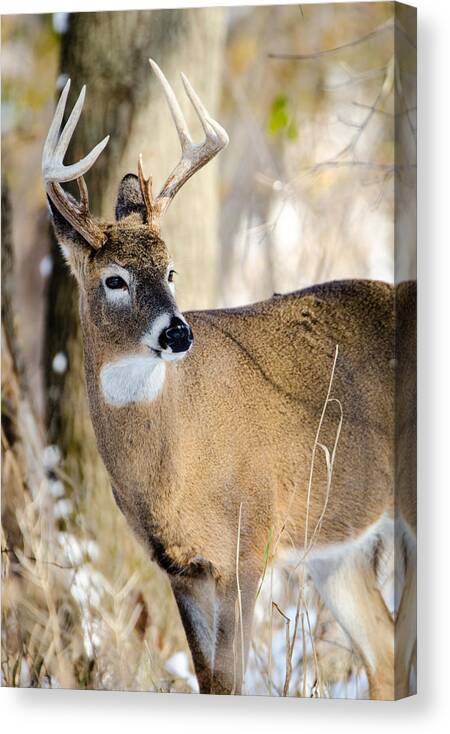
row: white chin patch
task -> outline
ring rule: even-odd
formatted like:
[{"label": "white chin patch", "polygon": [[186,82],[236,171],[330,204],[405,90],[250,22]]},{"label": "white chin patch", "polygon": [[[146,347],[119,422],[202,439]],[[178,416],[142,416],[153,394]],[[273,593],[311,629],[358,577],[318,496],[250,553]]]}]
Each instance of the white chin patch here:
[{"label": "white chin patch", "polygon": [[184,359],[191,349],[188,350],[183,352],[173,352],[168,350],[164,350],[160,351],[160,360],[167,362],[174,362],[179,361]]},{"label": "white chin patch", "polygon": [[160,394],[164,384],[166,367],[161,359],[150,354],[148,355],[129,355],[123,358],[103,365],[100,372],[100,383],[105,401],[110,405],[117,407],[123,407],[132,403],[151,402]]}]

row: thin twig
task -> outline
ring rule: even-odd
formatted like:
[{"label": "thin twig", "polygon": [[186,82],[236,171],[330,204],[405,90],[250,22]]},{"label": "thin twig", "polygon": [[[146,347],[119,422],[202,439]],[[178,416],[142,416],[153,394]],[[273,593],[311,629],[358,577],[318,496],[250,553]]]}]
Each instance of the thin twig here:
[{"label": "thin twig", "polygon": [[[84,564],[79,564],[76,566],[69,566],[63,565],[54,561],[50,561],[36,558],[36,557],[23,554],[20,555],[25,559],[37,563],[50,565],[58,568],[64,570],[77,570]],[[15,551],[6,547],[1,549],[1,554],[16,555]]]},{"label": "thin twig", "polygon": [[303,61],[320,58],[364,43],[374,38],[387,31],[398,29],[414,49],[416,45],[409,37],[401,26],[394,19],[389,19],[386,23],[356,39],[354,39],[338,46],[306,54],[274,53],[269,53],[268,57],[274,59],[279,59]]},{"label": "thin twig", "polygon": [[242,599],[239,575],[239,566],[240,544],[241,525],[242,513],[242,501],[239,507],[238,531],[236,553],[236,572],[237,594],[239,614],[240,624],[241,650],[241,682],[243,688],[244,679],[245,661],[244,638],[243,622]]},{"label": "thin twig", "polygon": [[310,506],[314,468],[314,465],[316,453],[319,442],[319,438],[323,423],[325,418],[326,412],[330,398],[333,381],[338,357],[339,351],[338,345],[336,345],[334,358],[330,378],[326,397],[321,414],[312,450],[312,457],[310,467],[310,472],[307,491],[306,512],[305,526],[304,543],[304,548],[308,548],[308,530]]},{"label": "thin twig", "polygon": [[[292,657],[289,653],[286,657],[286,665],[285,680],[283,688],[283,695],[284,697],[288,696],[289,692],[289,686],[292,673]],[[291,644],[290,641],[290,618],[284,613],[276,602],[272,602],[272,605],[284,619],[286,624],[285,623],[286,646],[288,651],[290,651]]]}]

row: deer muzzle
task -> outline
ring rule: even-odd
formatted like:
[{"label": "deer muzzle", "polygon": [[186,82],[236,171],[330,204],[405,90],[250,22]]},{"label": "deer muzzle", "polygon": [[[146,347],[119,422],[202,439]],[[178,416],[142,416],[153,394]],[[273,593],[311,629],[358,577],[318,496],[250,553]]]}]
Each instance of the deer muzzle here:
[{"label": "deer muzzle", "polygon": [[186,352],[191,348],[193,341],[193,335],[192,330],[189,325],[178,317],[174,316],[171,320],[169,326],[162,331],[159,337],[159,344],[162,350],[170,349],[174,353],[181,353]]}]

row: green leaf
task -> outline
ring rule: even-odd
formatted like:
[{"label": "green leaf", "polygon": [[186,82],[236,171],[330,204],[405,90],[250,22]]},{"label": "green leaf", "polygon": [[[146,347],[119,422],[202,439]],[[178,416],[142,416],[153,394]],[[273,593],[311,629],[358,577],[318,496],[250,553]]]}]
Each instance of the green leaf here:
[{"label": "green leaf", "polygon": [[289,108],[289,100],[287,95],[282,94],[277,96],[273,101],[271,106],[268,124],[268,134],[274,136],[282,132],[286,132],[287,138],[292,141],[297,139],[298,135],[298,129],[296,124],[292,118],[292,114]]},{"label": "green leaf", "polygon": [[289,124],[288,103],[288,99],[286,95],[278,95],[272,103],[271,107],[268,128],[269,135],[275,135],[282,130],[286,128]]}]

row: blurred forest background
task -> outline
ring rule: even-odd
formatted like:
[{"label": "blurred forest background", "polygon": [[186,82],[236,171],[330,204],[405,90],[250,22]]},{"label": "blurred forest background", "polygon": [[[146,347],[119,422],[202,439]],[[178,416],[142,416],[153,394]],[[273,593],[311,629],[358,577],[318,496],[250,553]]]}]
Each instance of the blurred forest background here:
[{"label": "blurred forest background", "polygon": [[[68,76],[72,77],[70,108],[83,83],[87,84],[87,102],[66,160],[80,158],[109,132],[112,140],[87,179],[94,213],[112,216],[118,182],[126,172],[136,172],[139,151],[157,188],[178,158],[178,143],[162,94],[150,72],[147,59],[153,56],[175,88],[194,131],[201,135],[183,95],[179,72],[184,70],[210,111],[230,133],[230,147],[183,189],[165,219],[163,233],[176,261],[178,302],[182,309],[238,305],[334,278],[372,278],[390,281],[415,277],[415,157],[416,135],[415,66],[415,16],[391,2],[15,16],[2,17],[2,582],[2,685],[177,691],[197,690],[187,646],[166,576],[146,557],[114,504],[106,474],[98,457],[86,404],[75,289],[51,234],[40,170],[40,156],[57,97]],[[320,603],[309,583],[299,592],[299,577],[276,567],[267,575],[259,597],[245,692],[276,695],[365,696],[364,676],[346,637]]]}]

